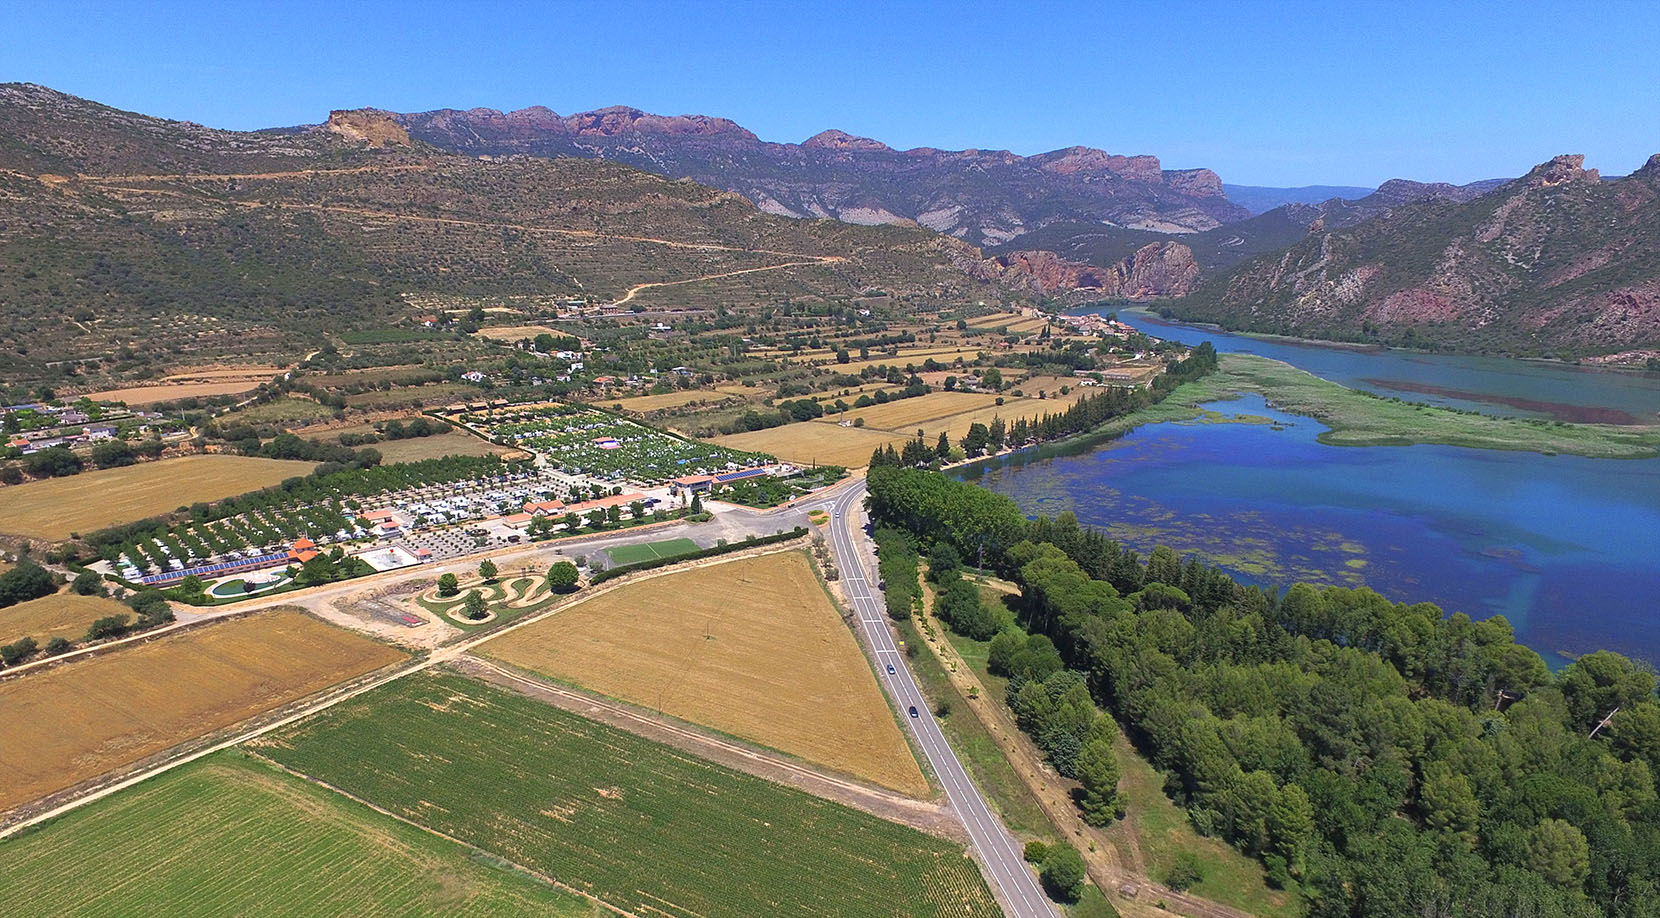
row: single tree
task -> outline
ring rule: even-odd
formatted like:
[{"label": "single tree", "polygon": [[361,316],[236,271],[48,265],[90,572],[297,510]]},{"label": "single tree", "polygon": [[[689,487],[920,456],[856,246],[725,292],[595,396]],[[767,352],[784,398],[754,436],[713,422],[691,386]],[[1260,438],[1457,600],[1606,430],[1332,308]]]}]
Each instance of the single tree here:
[{"label": "single tree", "polygon": [[438,595],[444,597],[448,597],[456,595],[459,591],[458,579],[454,573],[445,573],[438,578]]},{"label": "single tree", "polygon": [[551,566],[547,575],[547,581],[550,588],[556,592],[569,592],[576,588],[579,580],[579,574],[577,566],[569,561],[559,561]]},{"label": "single tree", "polygon": [[478,573],[481,579],[486,582],[494,582],[499,572],[497,565],[488,559],[483,559],[478,566]]},{"label": "single tree", "polygon": [[1075,903],[1081,898],[1086,875],[1086,868],[1081,854],[1069,844],[1060,843],[1052,846],[1045,852],[1040,868],[1040,880],[1047,891],[1057,900],[1068,903]]},{"label": "single tree", "polygon": [[471,620],[482,620],[488,613],[488,605],[480,591],[475,590],[468,593],[464,600],[464,608],[466,617]]}]

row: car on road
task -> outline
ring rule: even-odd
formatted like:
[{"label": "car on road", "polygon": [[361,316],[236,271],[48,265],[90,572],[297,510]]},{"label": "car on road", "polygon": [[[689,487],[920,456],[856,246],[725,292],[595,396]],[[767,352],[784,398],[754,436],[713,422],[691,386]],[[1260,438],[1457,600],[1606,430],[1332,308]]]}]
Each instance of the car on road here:
[{"label": "car on road", "polygon": [[896,667],[891,663],[887,665],[887,670],[888,674],[896,674]]},{"label": "car on road", "polygon": [[919,714],[917,709],[914,705],[909,707],[909,716],[912,718],[918,718]]}]

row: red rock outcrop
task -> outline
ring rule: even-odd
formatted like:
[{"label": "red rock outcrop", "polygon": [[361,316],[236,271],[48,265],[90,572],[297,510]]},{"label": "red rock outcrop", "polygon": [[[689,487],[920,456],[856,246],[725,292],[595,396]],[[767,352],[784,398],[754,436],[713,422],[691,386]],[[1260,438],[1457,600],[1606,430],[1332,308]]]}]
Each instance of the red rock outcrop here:
[{"label": "red rock outcrop", "polygon": [[983,260],[972,271],[981,279],[1002,281],[1023,288],[1036,295],[1050,296],[1082,291],[1103,297],[1141,299],[1184,295],[1190,292],[1199,275],[1199,268],[1189,247],[1175,242],[1151,243],[1108,268],[1068,260],[1049,251],[1018,251]]}]

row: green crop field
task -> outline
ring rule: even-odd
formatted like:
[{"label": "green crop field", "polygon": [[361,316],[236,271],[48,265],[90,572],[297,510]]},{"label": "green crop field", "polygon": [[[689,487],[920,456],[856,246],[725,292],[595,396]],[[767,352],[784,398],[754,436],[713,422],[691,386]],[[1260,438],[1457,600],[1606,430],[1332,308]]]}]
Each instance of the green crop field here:
[{"label": "green crop field", "polygon": [[570,885],[631,913],[714,918],[729,916],[997,916],[1001,912],[962,847],[809,795],[736,772],[512,693],[455,675],[423,673],[375,690],[256,742],[255,751],[394,813]]},{"label": "green crop field", "polygon": [[682,555],[700,550],[700,546],[688,537],[668,540],[620,546],[605,550],[614,565],[623,565]]},{"label": "green crop field", "polygon": [[478,862],[467,849],[391,819],[336,794],[234,753],[223,753],[155,778],[1,844],[0,898],[8,915],[218,916],[223,915],[304,916],[518,915],[583,916],[592,914],[592,903],[536,880]]}]

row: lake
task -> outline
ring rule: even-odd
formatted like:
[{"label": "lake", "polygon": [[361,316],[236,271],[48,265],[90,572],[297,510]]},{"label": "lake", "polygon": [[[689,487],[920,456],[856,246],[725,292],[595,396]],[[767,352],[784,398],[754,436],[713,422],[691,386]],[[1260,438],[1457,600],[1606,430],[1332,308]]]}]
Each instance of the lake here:
[{"label": "lake", "polygon": [[[1604,648],[1660,662],[1660,460],[1603,460],[1439,446],[1341,448],[1316,442],[1322,424],[1276,411],[1255,396],[1207,406],[1228,416],[1249,415],[1253,423],[1182,422],[1147,425],[1112,440],[1038,448],[965,469],[963,475],[1015,499],[1028,514],[1073,513],[1143,553],[1160,543],[1220,565],[1243,579],[1273,588],[1302,581],[1374,588],[1397,601],[1427,601],[1480,618],[1503,613],[1522,640],[1557,667],[1573,656]],[[1376,373],[1375,366],[1409,364],[1468,393],[1500,379],[1508,392],[1593,408],[1612,403],[1644,409],[1645,377],[1484,358],[1461,358],[1296,346],[1160,324],[1148,333],[1276,357],[1347,384]],[[1559,394],[1543,380],[1575,380]]]},{"label": "lake", "polygon": [[1510,416],[1545,417],[1574,422],[1630,424],[1660,422],[1660,373],[1624,371],[1580,367],[1554,362],[1325,345],[1282,338],[1257,338],[1171,322],[1143,309],[1118,310],[1118,318],[1147,334],[1192,345],[1209,339],[1219,352],[1249,353],[1277,359],[1343,385],[1408,400]]}]

